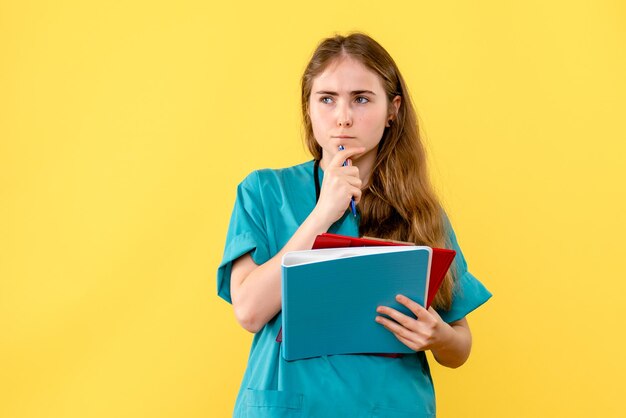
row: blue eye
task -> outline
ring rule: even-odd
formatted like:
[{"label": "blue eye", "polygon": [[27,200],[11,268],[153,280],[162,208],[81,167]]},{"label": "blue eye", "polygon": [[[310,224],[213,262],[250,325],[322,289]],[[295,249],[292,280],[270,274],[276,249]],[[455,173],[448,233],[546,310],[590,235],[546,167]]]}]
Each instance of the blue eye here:
[{"label": "blue eye", "polygon": [[363,96],[357,96],[355,100],[360,104],[364,104],[369,102],[369,99]]},{"label": "blue eye", "polygon": [[325,96],[320,99],[321,102],[326,104],[330,104],[332,101],[333,100],[332,97],[328,96]]}]

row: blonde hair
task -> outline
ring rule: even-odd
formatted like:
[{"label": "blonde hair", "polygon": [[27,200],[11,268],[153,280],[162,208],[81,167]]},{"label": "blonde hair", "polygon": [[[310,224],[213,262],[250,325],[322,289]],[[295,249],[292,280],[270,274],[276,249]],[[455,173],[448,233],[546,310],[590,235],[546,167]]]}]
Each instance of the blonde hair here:
[{"label": "blonde hair", "polygon": [[[342,56],[349,56],[357,60],[380,77],[390,106],[395,96],[402,96],[398,113],[391,126],[386,128],[381,139],[369,183],[364,190],[358,207],[361,215],[359,230],[361,235],[411,242],[420,245],[450,248],[445,229],[444,212],[430,182],[426,165],[426,154],[419,132],[417,116],[405,83],[396,64],[386,50],[368,35],[356,32],[345,36],[338,35],[322,40],[314,52],[304,72],[301,82],[301,102],[306,146],[316,160],[322,159],[322,148],[315,139],[308,111],[313,80],[325,70],[327,66]],[[450,309],[457,272],[453,267],[447,274],[433,303],[434,308]]]}]

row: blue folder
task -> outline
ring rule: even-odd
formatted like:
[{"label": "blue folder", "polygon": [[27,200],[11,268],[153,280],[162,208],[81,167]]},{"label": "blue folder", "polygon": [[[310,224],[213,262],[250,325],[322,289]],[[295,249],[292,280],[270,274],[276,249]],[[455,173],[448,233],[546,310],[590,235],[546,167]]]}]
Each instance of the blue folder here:
[{"label": "blue folder", "polygon": [[296,251],[285,254],[282,261],[282,354],[286,361],[335,354],[364,353],[410,353],[415,352],[395,338],[393,334],[375,321],[377,307],[381,305],[389,306],[414,317],[410,311],[394,299],[397,294],[403,294],[423,306],[426,299],[432,256],[432,248],[423,246],[402,246],[394,247],[384,246]]}]

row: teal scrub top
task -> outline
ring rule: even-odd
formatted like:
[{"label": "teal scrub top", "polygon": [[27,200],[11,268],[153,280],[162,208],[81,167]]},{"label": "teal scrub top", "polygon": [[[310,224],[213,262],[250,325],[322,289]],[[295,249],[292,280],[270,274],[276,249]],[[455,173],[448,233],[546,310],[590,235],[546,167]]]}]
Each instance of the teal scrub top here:
[{"label": "teal scrub top", "polygon": [[[281,344],[275,341],[282,323],[280,312],[254,335],[247,366],[234,408],[234,417],[435,417],[435,395],[428,363],[424,351],[395,358],[370,355],[332,355],[288,362],[281,356]],[[232,262],[248,252],[256,264],[261,265],[278,253],[308,216],[316,204],[313,168],[313,160],[302,164],[282,169],[266,169],[253,172],[239,184],[235,204],[229,226],[223,258],[217,272],[218,295],[231,304],[230,281]],[[458,252],[455,261],[459,278],[450,311],[437,311],[447,323],[463,318],[490,298],[491,294],[467,269],[467,265],[452,229],[448,223],[448,233],[452,248]],[[345,215],[330,227],[328,232],[358,237],[358,219],[347,210]],[[324,171],[319,170],[320,182]]]}]

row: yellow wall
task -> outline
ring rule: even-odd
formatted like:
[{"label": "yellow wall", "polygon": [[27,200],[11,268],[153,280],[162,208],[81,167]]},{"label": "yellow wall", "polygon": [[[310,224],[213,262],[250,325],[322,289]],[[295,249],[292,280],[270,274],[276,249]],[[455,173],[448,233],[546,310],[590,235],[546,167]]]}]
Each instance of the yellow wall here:
[{"label": "yellow wall", "polygon": [[349,2],[213,3],[209,1],[0,1],[0,417],[204,417],[229,416],[247,357],[251,337],[236,324],[229,306],[216,296],[215,271],[220,258],[237,183],[254,168],[288,166],[308,159],[300,142],[298,79],[318,40],[336,31],[365,30],[382,43],[395,58],[409,84],[421,118],[432,162],[431,172],[452,219],[472,271],[494,292],[494,299],[469,317],[475,341],[472,357],[464,367],[449,371],[433,365],[440,417],[626,417],[623,397],[626,272],[623,259],[625,223],[626,8],[622,1],[485,1]]}]

